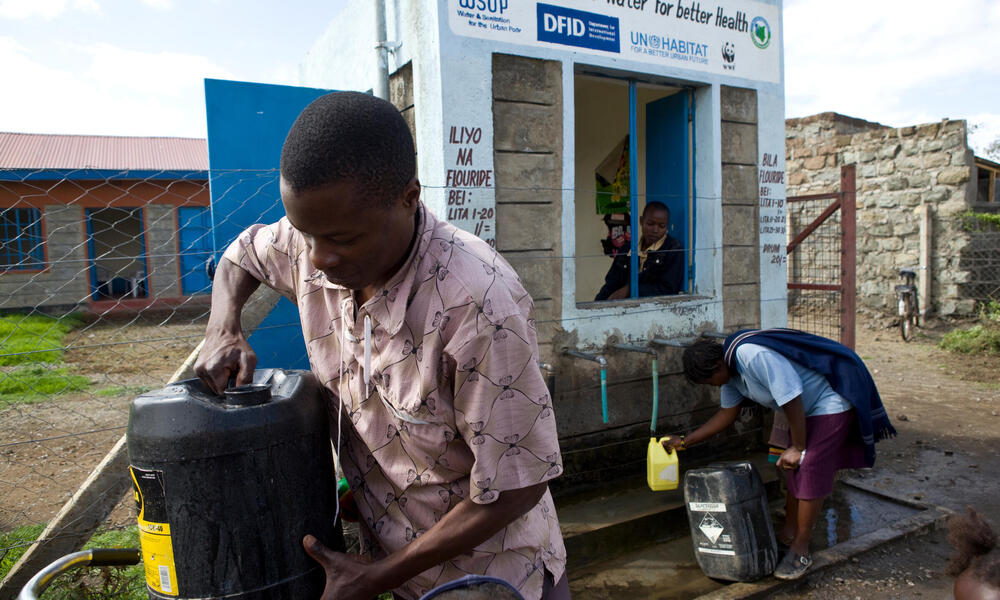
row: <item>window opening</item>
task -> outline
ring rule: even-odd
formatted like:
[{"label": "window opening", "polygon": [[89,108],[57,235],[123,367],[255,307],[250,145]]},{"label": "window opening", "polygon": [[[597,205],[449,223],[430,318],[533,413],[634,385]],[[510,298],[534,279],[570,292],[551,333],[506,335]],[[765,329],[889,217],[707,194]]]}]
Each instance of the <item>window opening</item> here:
[{"label": "window opening", "polygon": [[997,178],[1000,173],[1000,164],[994,163],[978,157],[976,157],[975,161],[977,169],[977,202],[982,204],[985,203],[996,203],[1000,202],[1000,186],[997,185]]},{"label": "window opening", "polygon": [[[691,293],[693,283],[694,212],[693,183],[693,143],[691,125],[693,94],[689,88],[648,83],[635,80],[578,72],[575,81],[576,296],[579,303],[608,299],[655,297]],[[652,243],[643,244],[643,211],[655,209],[655,221],[666,221],[662,237],[651,232]]]},{"label": "window opening", "polygon": [[37,271],[45,268],[45,261],[41,220],[41,210],[37,208],[5,208],[0,213],[0,259],[4,271]]},{"label": "window opening", "polygon": [[142,208],[101,208],[87,210],[88,249],[93,300],[112,300],[148,297],[147,271],[144,234]]}]

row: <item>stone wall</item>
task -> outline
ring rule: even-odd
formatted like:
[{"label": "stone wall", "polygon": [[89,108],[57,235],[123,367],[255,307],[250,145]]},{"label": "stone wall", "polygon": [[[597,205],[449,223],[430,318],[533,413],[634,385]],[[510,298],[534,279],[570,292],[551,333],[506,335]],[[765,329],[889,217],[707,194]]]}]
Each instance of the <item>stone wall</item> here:
[{"label": "stone wall", "polygon": [[[961,266],[962,254],[969,242],[968,233],[963,229],[960,214],[969,209],[974,196],[971,177],[974,156],[968,146],[966,122],[949,120],[915,126],[893,128],[833,113],[786,120],[786,149],[787,195],[792,196],[838,191],[841,165],[857,164],[857,307],[876,313],[891,314],[896,310],[893,288],[897,281],[897,268],[904,266],[914,266],[920,263],[922,210],[929,210],[931,215],[930,260],[931,283],[928,309],[942,315],[969,314],[974,310],[975,301],[962,295],[960,287],[970,276]],[[920,272],[917,279],[926,276],[926,272]]]}]

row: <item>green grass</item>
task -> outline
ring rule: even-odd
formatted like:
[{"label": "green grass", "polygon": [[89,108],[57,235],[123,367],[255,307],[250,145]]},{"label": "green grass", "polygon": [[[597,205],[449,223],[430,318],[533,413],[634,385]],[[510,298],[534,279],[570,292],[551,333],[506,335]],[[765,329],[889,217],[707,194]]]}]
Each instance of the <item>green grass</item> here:
[{"label": "green grass", "polygon": [[941,348],[951,351],[966,354],[983,354],[1000,355],[1000,327],[978,324],[968,329],[955,330],[944,335],[940,343]]},{"label": "green grass", "polygon": [[[59,576],[42,595],[42,600],[147,600],[144,569],[142,563],[130,567],[96,568],[77,569]],[[0,534],[0,579],[6,576],[11,568],[44,529],[44,525],[31,525],[20,527],[9,533]],[[137,526],[127,528],[102,531],[95,534],[83,548],[138,548],[140,544]],[[386,592],[378,596],[378,600],[393,600],[392,593]]]},{"label": "green grass", "polygon": [[4,366],[37,363],[56,363],[61,361],[63,353],[62,337],[83,322],[76,314],[58,318],[41,315],[27,315],[12,314],[0,317],[0,366]]},{"label": "green grass", "polygon": [[154,389],[154,386],[123,386],[119,385],[105,388],[96,391],[96,395],[101,397],[120,396],[137,396]]},{"label": "green grass", "polygon": [[944,335],[939,345],[944,349],[965,354],[977,354],[1000,355],[1000,301],[992,300],[983,305],[980,310],[979,323],[967,329],[956,329]]},{"label": "green grass", "polygon": [[46,400],[55,395],[86,390],[91,384],[90,379],[85,376],[70,374],[67,368],[49,368],[41,366],[29,366],[6,372],[0,373],[0,407],[15,403],[32,403]]},{"label": "green grass", "polygon": [[28,547],[41,533],[44,529],[45,525],[31,525],[20,527],[10,532],[0,534],[0,570],[0,580],[2,580]]},{"label": "green grass", "polygon": [[[42,600],[147,600],[143,568],[140,564],[126,567],[76,569],[59,576],[42,596]],[[21,526],[10,533],[0,534],[0,580],[4,577],[28,547],[43,531],[44,525]],[[83,548],[139,548],[138,529],[134,526],[123,530],[108,530],[96,533]]]}]

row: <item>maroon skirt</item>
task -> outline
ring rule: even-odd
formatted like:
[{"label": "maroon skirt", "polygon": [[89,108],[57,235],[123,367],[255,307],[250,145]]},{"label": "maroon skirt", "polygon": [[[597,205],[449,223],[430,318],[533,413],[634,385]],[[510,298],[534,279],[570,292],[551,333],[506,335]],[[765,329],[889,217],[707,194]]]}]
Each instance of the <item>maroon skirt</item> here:
[{"label": "maroon skirt", "polygon": [[841,413],[806,417],[806,430],[807,436],[806,455],[798,469],[785,472],[785,480],[789,491],[794,498],[808,500],[823,498],[832,492],[836,471],[843,469],[861,468],[866,466],[864,454],[864,450],[858,430],[855,410],[852,409]]}]

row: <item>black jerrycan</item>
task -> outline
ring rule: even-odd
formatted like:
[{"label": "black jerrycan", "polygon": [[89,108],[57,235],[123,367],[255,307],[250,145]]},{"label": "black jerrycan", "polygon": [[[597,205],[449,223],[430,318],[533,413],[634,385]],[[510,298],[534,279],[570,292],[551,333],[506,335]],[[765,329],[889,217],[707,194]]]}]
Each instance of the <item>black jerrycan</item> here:
[{"label": "black jerrycan", "polygon": [[684,478],[684,495],[696,560],[705,574],[712,578],[730,581],[752,581],[771,574],[776,566],[777,550],[764,485],[755,467],[750,462],[723,462],[687,471]]},{"label": "black jerrycan", "polygon": [[247,600],[292,600],[318,598],[324,589],[325,575],[322,568],[305,553],[301,542],[305,534],[312,534],[329,547],[342,552],[344,545],[339,524],[334,522],[336,487],[326,404],[321,388],[310,371],[256,370],[252,384],[229,389],[223,398],[214,395],[198,380],[185,380],[142,395],[132,401],[127,436],[130,470],[139,509],[138,519],[148,596],[152,599],[220,598]]}]

